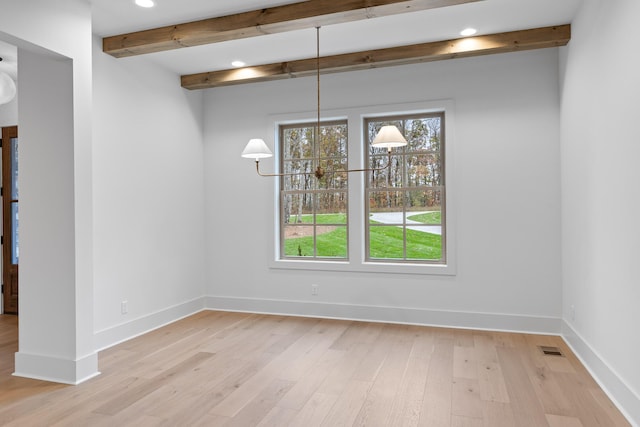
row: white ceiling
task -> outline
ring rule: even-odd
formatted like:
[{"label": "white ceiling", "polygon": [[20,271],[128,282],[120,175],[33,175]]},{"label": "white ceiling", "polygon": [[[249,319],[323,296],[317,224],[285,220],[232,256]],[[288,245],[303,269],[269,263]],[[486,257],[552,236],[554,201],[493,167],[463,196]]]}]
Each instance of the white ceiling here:
[{"label": "white ceiling", "polygon": [[[469,26],[477,28],[479,35],[570,23],[582,0],[483,0],[479,2],[322,27],[320,35],[320,55],[327,55],[456,38],[461,30]],[[297,31],[238,40],[119,59],[121,61],[138,61],[142,58],[149,59],[179,74],[187,74],[231,68],[231,60],[242,60],[249,65],[254,65],[314,57],[316,53],[315,28]],[[135,5],[133,0],[89,0],[93,9],[93,32],[100,36],[109,36],[167,25],[192,21],[291,3],[296,1],[257,0],[156,0],[157,6],[150,9],[144,9]]]}]

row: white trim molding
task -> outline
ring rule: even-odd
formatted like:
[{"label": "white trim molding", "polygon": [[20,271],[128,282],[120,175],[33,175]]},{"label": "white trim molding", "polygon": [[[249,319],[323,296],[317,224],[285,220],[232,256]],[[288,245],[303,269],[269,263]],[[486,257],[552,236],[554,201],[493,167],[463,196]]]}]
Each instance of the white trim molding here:
[{"label": "white trim molding", "polygon": [[143,316],[139,317],[118,325],[95,332],[94,340],[97,351],[99,351],[136,337],[194,314],[203,310],[205,299],[201,297]]},{"label": "white trim molding", "polygon": [[15,355],[15,369],[14,376],[47,381],[65,384],[76,385],[88,380],[100,374],[95,368],[98,364],[98,353],[94,352],[76,360],[65,359],[44,355],[31,354],[23,352],[17,352]]},{"label": "white trim molding", "polygon": [[624,380],[598,353],[566,320],[562,320],[562,337],[603,390],[632,425],[636,427],[640,427],[640,394],[627,385]]},{"label": "white trim molding", "polygon": [[559,335],[561,323],[561,318],[538,316],[531,316],[512,314],[469,312],[383,306],[371,306],[335,303],[318,303],[314,302],[214,296],[208,296],[205,304],[207,309],[216,310],[310,317],[420,325],[429,326],[498,331]]}]

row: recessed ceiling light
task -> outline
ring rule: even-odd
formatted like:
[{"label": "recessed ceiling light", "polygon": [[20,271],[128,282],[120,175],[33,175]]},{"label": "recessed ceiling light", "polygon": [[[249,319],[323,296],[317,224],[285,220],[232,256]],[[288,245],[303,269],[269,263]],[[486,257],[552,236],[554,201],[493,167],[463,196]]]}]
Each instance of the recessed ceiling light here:
[{"label": "recessed ceiling light", "polygon": [[230,64],[234,67],[243,67],[247,64],[244,62],[239,60],[235,60]]},{"label": "recessed ceiling light", "polygon": [[152,0],[135,0],[135,4],[141,7],[146,8],[150,8],[155,6],[155,2]]},{"label": "recessed ceiling light", "polygon": [[477,33],[477,30],[474,28],[466,28],[460,32],[460,35],[465,36],[471,36]]}]

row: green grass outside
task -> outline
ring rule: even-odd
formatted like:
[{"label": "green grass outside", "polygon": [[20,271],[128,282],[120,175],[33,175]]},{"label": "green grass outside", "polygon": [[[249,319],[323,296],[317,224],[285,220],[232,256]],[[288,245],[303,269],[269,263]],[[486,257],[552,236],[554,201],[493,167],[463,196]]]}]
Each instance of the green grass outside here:
[{"label": "green grass outside", "polygon": [[[370,257],[384,259],[403,259],[403,235],[401,227],[389,226],[370,227]],[[407,259],[418,259],[422,260],[437,259],[441,259],[441,236],[439,235],[407,229]]]},{"label": "green grass outside", "polygon": [[[347,244],[346,227],[341,226],[332,231],[317,236],[317,241],[318,257],[341,258],[346,258],[347,254]],[[307,257],[313,256],[313,236],[307,236],[305,237],[291,238],[285,240],[285,255],[296,257],[298,256]]]},{"label": "green grass outside", "polygon": [[435,225],[441,224],[441,211],[435,211],[433,212],[427,212],[422,214],[412,215],[408,216],[407,219],[426,224],[437,224]]},{"label": "green grass outside", "polygon": [[[370,228],[370,257],[381,259],[404,259],[403,252],[403,235],[401,227],[391,226],[375,226]],[[439,235],[411,230],[407,230],[407,259],[428,260],[441,258],[442,241]],[[338,226],[335,230],[318,235],[317,240],[318,257],[339,258],[347,258],[347,244],[346,227]],[[285,255],[292,257],[313,257],[313,236],[293,238],[285,240]],[[317,224],[338,224],[343,223],[339,221],[346,217],[341,214],[323,214],[316,216]],[[438,217],[438,225],[440,212],[433,212],[422,215],[415,215],[422,217],[426,215],[426,220],[435,221]],[[305,215],[301,218],[303,223],[312,223],[311,215]]]},{"label": "green grass outside", "polygon": [[[339,213],[335,214],[316,214],[316,224],[346,224],[347,220],[346,213]],[[302,214],[301,217],[301,223],[313,223],[313,214]],[[292,215],[291,218],[292,222],[296,220],[296,216]]]}]

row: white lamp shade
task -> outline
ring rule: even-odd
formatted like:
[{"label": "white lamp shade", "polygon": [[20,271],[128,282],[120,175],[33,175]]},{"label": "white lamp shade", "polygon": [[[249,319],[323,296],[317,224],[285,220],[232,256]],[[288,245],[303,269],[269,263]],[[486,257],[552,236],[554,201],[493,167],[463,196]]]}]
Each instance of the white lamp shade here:
[{"label": "white lamp shade", "polygon": [[372,142],[372,146],[379,148],[388,148],[399,147],[404,146],[408,144],[406,140],[396,126],[391,125],[387,125],[382,127]]},{"label": "white lamp shade", "polygon": [[3,72],[0,72],[0,105],[5,104],[11,101],[15,97],[16,91],[16,87],[15,83],[11,77],[7,74]]},{"label": "white lamp shade", "polygon": [[274,155],[272,153],[266,144],[263,139],[251,139],[246,146],[241,154],[241,156],[245,158],[249,158],[257,160],[264,158],[272,157]]}]

